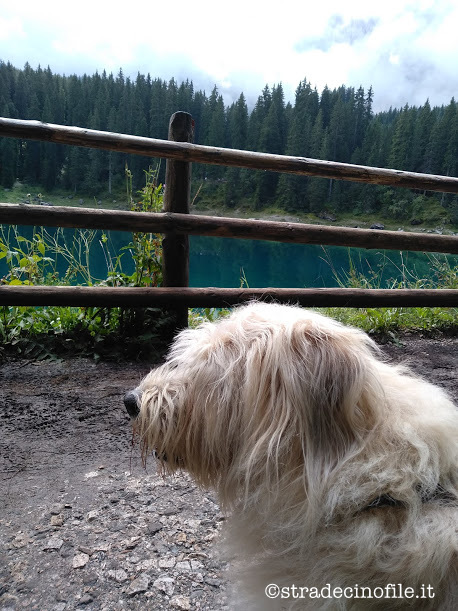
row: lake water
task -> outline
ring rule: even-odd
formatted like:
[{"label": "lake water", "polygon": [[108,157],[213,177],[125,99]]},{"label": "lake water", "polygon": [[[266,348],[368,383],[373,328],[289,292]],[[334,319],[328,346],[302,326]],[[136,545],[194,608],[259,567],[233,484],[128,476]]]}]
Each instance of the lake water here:
[{"label": "lake water", "polygon": [[[190,287],[239,287],[244,276],[250,288],[272,287],[279,288],[337,287],[336,272],[342,278],[349,272],[351,264],[367,276],[373,271],[381,274],[383,281],[379,288],[392,287],[394,280],[402,280],[403,274],[411,272],[417,277],[424,278],[430,276],[431,268],[430,255],[413,252],[385,251],[350,249],[343,247],[290,244],[263,241],[195,236],[190,236]],[[100,245],[101,232],[97,232],[90,251],[91,273],[95,279],[104,279],[107,275],[106,257]],[[120,232],[107,232],[109,250],[113,256],[131,240],[131,234]],[[132,273],[133,265],[129,252],[122,256],[122,265],[124,273]],[[32,227],[20,227],[21,235],[31,239]],[[7,271],[4,258],[0,263],[0,279]],[[72,239],[75,230],[65,230],[67,242]],[[448,255],[453,265],[458,265],[458,256]],[[64,273],[66,268],[62,260],[59,264],[59,272]],[[57,231],[51,228],[50,232]]]},{"label": "lake water", "polygon": [[349,273],[351,264],[366,275],[372,270],[381,272],[385,284],[392,278],[401,279],[403,265],[423,277],[429,273],[430,264],[428,258],[422,253],[405,253],[401,254],[397,251],[372,251],[360,249],[349,249],[345,247],[307,245],[258,241],[251,241],[222,238],[192,237],[190,243],[190,286],[240,287],[240,279],[244,275],[250,288],[274,287],[279,288],[299,288],[332,287],[338,286],[336,273],[342,278]]}]

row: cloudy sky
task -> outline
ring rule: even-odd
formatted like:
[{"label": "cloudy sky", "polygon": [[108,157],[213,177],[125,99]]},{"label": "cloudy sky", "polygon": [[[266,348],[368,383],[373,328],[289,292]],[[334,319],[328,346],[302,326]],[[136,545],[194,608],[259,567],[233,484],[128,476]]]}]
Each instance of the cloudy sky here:
[{"label": "cloudy sky", "polygon": [[0,59],[21,68],[27,60],[33,67],[49,65],[54,73],[80,74],[106,70],[117,74],[121,66],[125,74],[135,77],[138,72],[169,80],[172,76],[180,81],[190,77],[197,88],[210,91],[215,83],[228,104],[243,91],[253,105],[265,84],[283,83],[287,99],[292,101],[297,84],[305,78],[321,92],[325,85],[333,88],[342,85],[368,88],[372,85],[375,93],[374,110],[422,104],[429,98],[432,105],[447,104],[453,96],[458,97],[458,2],[454,0],[291,0],[272,2],[253,0],[205,0],[181,1],[129,0],[125,2],[98,0],[80,0],[71,3],[57,0],[0,0]]}]

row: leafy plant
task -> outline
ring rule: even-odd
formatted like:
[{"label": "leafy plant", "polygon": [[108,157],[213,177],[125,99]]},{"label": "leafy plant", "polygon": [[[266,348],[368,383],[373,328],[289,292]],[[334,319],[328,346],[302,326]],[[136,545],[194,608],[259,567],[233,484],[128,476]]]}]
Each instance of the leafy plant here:
[{"label": "leafy plant", "polygon": [[[90,265],[90,254],[97,234],[95,230],[78,229],[74,231],[71,241],[64,234],[64,229],[60,227],[53,232],[43,227],[33,228],[32,235],[30,239],[20,235],[17,226],[9,226],[6,231],[2,224],[0,231],[0,259],[5,259],[9,271],[1,280],[2,284],[21,285],[48,285],[59,284],[67,285],[75,281],[90,286],[96,282],[92,275]],[[61,277],[58,270],[63,264],[67,269]]]},{"label": "leafy plant", "polygon": [[[159,235],[150,233],[134,232],[132,242],[121,250],[128,251],[131,255],[135,265],[135,269],[132,279],[134,286],[160,286],[162,282],[162,243]],[[138,212],[161,212],[163,205],[163,185],[157,182],[160,166],[154,169],[150,167],[145,173],[145,185],[140,192],[141,198],[137,203],[132,196],[132,174],[126,165],[126,172],[127,194],[130,210]]]},{"label": "leafy plant", "polygon": [[[107,308],[9,307],[3,306],[0,315],[0,336],[3,346],[23,355],[35,358],[50,358],[54,352],[91,355],[97,359],[100,355],[125,356],[139,356],[142,352],[160,351],[161,338],[170,336],[171,315],[156,308]],[[76,229],[71,240],[65,240],[63,228],[52,231],[42,227],[33,229],[31,239],[21,236],[17,227],[2,227],[0,231],[0,259],[4,259],[7,265],[7,272],[1,280],[3,284],[47,285],[81,283],[89,286],[100,285],[158,286],[162,281],[162,250],[160,237],[155,234],[134,233],[130,244],[119,253],[111,253],[107,234],[103,231],[98,241],[107,265],[107,278],[95,279],[91,271],[90,262],[91,249],[97,242],[98,232],[91,230]],[[139,201],[134,201],[132,194],[132,175],[126,167],[128,202],[131,211],[157,212],[162,209],[163,187],[157,181],[159,167],[145,171],[145,185],[139,193]],[[130,275],[123,273],[122,261],[129,255],[134,263],[134,272]],[[58,268],[66,270],[59,275]]]},{"label": "leafy plant", "polygon": [[8,272],[1,282],[13,285],[28,285],[41,283],[46,276],[51,275],[55,272],[54,260],[50,257],[46,256],[46,248],[44,240],[43,233],[35,232],[32,239],[27,239],[20,235],[16,226],[9,226],[7,230],[2,224],[0,227],[0,260],[4,259],[8,268]]}]

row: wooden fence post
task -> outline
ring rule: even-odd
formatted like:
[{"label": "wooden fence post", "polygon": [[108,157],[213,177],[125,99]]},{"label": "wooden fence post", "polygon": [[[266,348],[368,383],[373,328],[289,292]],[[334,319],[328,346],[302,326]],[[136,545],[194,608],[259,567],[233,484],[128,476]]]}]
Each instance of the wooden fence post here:
[{"label": "wooden fence post", "polygon": [[[189,283],[189,240],[188,235],[181,235],[165,234],[162,242],[163,250],[163,287],[187,287]],[[191,186],[191,163],[189,162],[167,159],[164,199],[164,211],[189,214]],[[168,140],[193,143],[194,129],[194,121],[189,113],[179,111],[172,115],[169,125]],[[188,306],[177,306],[174,310],[176,318],[176,327],[180,329],[188,326]]]}]

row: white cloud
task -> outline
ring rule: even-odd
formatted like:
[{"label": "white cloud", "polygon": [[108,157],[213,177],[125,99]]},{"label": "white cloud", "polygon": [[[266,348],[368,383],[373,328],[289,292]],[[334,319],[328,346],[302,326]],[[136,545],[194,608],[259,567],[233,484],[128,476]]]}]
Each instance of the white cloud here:
[{"label": "white cloud", "polygon": [[14,16],[10,17],[4,17],[0,15],[0,43],[4,43],[8,41],[14,40],[18,38],[22,38],[26,35],[23,30],[21,20],[17,17]]},{"label": "white cloud", "polygon": [[210,89],[215,81],[226,96],[238,97],[242,89],[248,99],[254,101],[265,84],[282,83],[290,99],[299,82],[305,78],[320,91],[326,84],[332,88],[340,85],[374,87],[377,108],[423,103],[429,96],[432,103],[447,103],[457,90],[458,38],[455,31],[458,20],[458,7],[453,0],[388,0],[378,3],[361,0],[328,0],[319,6],[300,0],[286,0],[274,6],[264,1],[233,0],[229,3],[206,0],[163,2],[132,0],[126,4],[92,0],[84,0],[71,4],[47,0],[23,0],[14,4],[9,0],[0,0],[0,59],[21,67],[27,60],[32,66],[49,64],[54,72],[79,73],[107,70],[116,74],[121,66],[125,73],[135,76],[137,72],[150,72],[153,77],[194,79],[195,86]]}]

